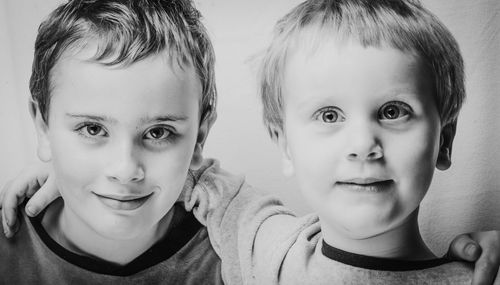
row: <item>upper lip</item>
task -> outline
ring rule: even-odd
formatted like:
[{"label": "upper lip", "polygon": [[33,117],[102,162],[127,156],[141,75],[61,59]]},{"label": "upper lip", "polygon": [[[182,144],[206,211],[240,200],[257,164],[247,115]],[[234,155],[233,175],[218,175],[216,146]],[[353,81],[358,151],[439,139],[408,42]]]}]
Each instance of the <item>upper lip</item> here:
[{"label": "upper lip", "polygon": [[121,201],[131,201],[140,199],[148,197],[152,195],[154,193],[150,193],[146,195],[125,195],[107,194],[94,193],[94,194],[100,197],[110,199]]},{"label": "upper lip", "polygon": [[367,185],[375,183],[383,182],[387,182],[391,180],[389,179],[380,178],[370,177],[361,177],[357,178],[354,178],[339,180],[338,183],[357,184],[360,185]]}]

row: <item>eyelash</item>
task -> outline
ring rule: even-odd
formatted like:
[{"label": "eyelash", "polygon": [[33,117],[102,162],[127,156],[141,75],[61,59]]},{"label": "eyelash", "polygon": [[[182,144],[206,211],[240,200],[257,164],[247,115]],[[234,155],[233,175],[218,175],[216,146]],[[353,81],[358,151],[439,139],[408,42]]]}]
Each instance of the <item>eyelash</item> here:
[{"label": "eyelash", "polygon": [[[398,121],[408,117],[413,114],[413,110],[409,104],[399,101],[391,101],[386,103],[379,109],[378,114],[378,118],[383,121]],[[344,122],[346,118],[343,113],[340,109],[336,107],[329,106],[319,109],[313,116],[314,120],[319,120],[327,124],[331,124],[335,123]],[[388,107],[396,107],[397,114],[395,118],[387,118],[386,114],[384,114]],[[336,116],[333,120],[329,121],[325,120],[325,114],[328,112],[335,112]]]},{"label": "eyelash", "polygon": [[[75,130],[77,133],[85,138],[90,139],[95,139],[98,137],[107,137],[108,135],[104,127],[97,123],[93,122],[84,122],[76,127]],[[105,133],[105,134],[100,136],[96,135],[93,135],[88,132],[88,128],[91,127],[98,127],[99,129],[99,133],[102,131],[106,132]]]},{"label": "eyelash", "polygon": [[[315,120],[320,120],[324,123],[331,124],[345,121],[345,117],[343,113],[340,109],[336,107],[329,106],[327,107],[321,108],[320,110],[316,111],[314,115],[313,116]],[[330,122],[325,121],[325,114],[328,112],[335,112],[336,116],[334,120]]]},{"label": "eyelash", "polygon": [[[378,116],[379,119],[385,121],[392,121],[401,120],[404,118],[408,117],[413,114],[413,110],[410,105],[400,101],[392,101],[385,104],[379,109]],[[388,107],[394,107],[392,106],[396,106],[398,111],[397,116],[396,118],[387,118],[385,113],[384,115],[384,111],[386,111]]]},{"label": "eyelash", "polygon": [[[170,142],[175,139],[177,135],[174,129],[173,131],[171,127],[163,126],[154,126],[146,131],[144,135],[143,134],[143,139],[150,141],[154,144],[161,144]],[[158,130],[156,129],[161,129],[164,133],[165,134],[166,132],[166,137],[162,138],[147,138],[148,134],[149,134],[154,130]]]},{"label": "eyelash", "polygon": [[[175,139],[177,136],[176,132],[171,127],[163,126],[153,126],[146,131],[142,137],[142,139],[152,144],[159,144],[168,143]],[[92,122],[84,122],[76,127],[75,130],[78,134],[86,139],[95,140],[104,137],[108,137],[109,135],[103,126],[98,123]],[[160,129],[164,132],[160,138],[147,137],[151,134],[151,131],[157,130]],[[88,130],[89,127],[98,127],[99,130],[96,135],[92,135]],[[98,135],[102,132],[105,134],[102,135]]]}]

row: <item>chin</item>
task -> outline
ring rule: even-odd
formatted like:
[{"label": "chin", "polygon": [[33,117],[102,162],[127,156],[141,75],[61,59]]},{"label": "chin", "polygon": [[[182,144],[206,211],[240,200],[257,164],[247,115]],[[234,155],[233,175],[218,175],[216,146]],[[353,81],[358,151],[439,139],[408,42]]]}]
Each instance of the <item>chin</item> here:
[{"label": "chin", "polygon": [[346,233],[350,238],[358,240],[366,239],[375,237],[382,234],[386,232],[390,229],[388,225],[378,225],[363,223],[364,224],[357,225],[354,227],[351,225],[345,227],[346,231]]},{"label": "chin", "polygon": [[[106,223],[101,223],[98,225],[92,225],[92,227],[97,234],[108,239],[115,240],[130,240],[144,234],[148,230],[146,223],[138,223],[133,221],[127,220],[123,221],[123,220],[112,219],[107,221],[110,221]],[[100,221],[105,221],[105,218]]]},{"label": "chin", "polygon": [[113,240],[120,240],[122,241],[135,239],[136,238],[145,232],[145,229],[139,229],[131,230],[128,228],[111,228],[113,229],[108,229],[104,231],[98,231],[98,234],[108,239]]},{"label": "chin", "polygon": [[346,211],[336,216],[341,218],[339,219],[335,219],[335,223],[337,224],[336,228],[341,229],[347,237],[354,239],[365,239],[377,236],[386,232],[390,230],[394,225],[394,220],[384,215],[380,215],[380,213],[366,212],[362,214]]}]

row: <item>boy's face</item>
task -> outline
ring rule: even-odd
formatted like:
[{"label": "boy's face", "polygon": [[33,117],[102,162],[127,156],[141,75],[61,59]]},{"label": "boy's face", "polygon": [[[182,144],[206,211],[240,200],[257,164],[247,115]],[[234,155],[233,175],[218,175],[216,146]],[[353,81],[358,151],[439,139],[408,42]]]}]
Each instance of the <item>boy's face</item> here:
[{"label": "boy's face", "polygon": [[432,76],[420,60],[412,55],[387,47],[378,48],[370,47],[365,48],[355,43],[338,44],[333,41],[324,45],[314,52],[299,50],[289,56],[284,76],[283,92],[284,100],[284,133],[278,139],[284,155],[285,170],[295,173],[304,196],[320,216],[325,237],[367,238],[385,232],[401,225],[416,211],[430,184],[438,158],[441,128],[440,119],[435,102]]},{"label": "boy's face", "polygon": [[35,120],[40,135],[39,154],[47,160],[51,160],[58,186],[65,203],[64,217],[75,225],[87,227],[104,237],[124,239],[132,238],[151,231],[161,218],[165,216],[179,196],[186,179],[193,155],[199,155],[200,147],[194,153],[199,127],[199,108],[201,85],[192,67],[172,68],[165,55],[154,56],[126,67],[108,67],[86,60],[90,57],[83,51],[74,56],[63,58],[55,67],[52,75],[53,85],[48,125],[44,125],[38,114]]}]

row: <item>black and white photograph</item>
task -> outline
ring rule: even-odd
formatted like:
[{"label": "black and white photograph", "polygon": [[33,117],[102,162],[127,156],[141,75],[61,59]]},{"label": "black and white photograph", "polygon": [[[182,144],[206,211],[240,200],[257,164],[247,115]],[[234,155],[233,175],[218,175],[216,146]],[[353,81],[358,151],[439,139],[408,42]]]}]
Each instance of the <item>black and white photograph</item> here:
[{"label": "black and white photograph", "polygon": [[0,176],[0,284],[488,284],[500,284],[500,40],[500,1],[494,0],[32,0],[0,0]]}]

